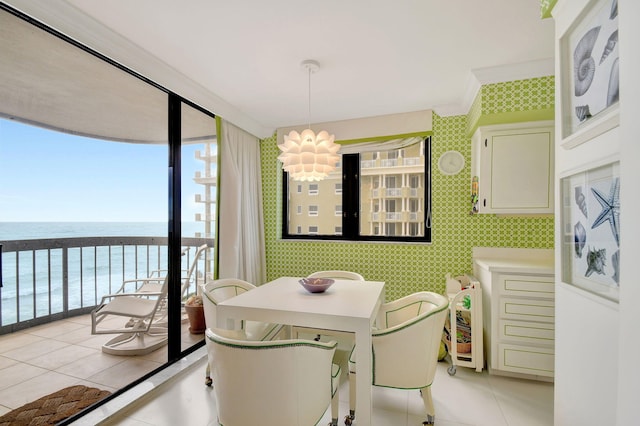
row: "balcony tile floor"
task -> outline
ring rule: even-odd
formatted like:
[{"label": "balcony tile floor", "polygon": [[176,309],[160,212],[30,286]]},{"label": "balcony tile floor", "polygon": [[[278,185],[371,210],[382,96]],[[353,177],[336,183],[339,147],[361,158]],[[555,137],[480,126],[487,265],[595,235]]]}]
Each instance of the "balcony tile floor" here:
[{"label": "balcony tile floor", "polygon": [[[0,414],[64,387],[76,384],[83,384],[113,391],[161,365],[166,355],[166,347],[146,356],[124,357],[103,354],[99,348],[110,336],[91,336],[88,315],[66,320],[0,337]],[[553,425],[553,384],[491,375],[459,367],[455,376],[447,375],[448,363],[439,363],[433,389],[437,425],[442,426],[538,426]],[[73,423],[78,425],[163,426],[182,424],[193,426],[216,425],[216,404],[212,388],[204,387],[204,371],[206,363],[206,348],[200,348],[194,353]],[[424,420],[422,401],[418,392],[373,387],[373,426],[419,425]],[[348,411],[348,384],[344,379],[340,389],[340,425],[344,416]],[[189,333],[184,326],[183,344],[191,344],[198,338]],[[337,351],[337,361],[344,365],[347,351]],[[328,410],[319,424],[327,424],[330,416]]]},{"label": "balcony tile floor", "polygon": [[[106,354],[101,351],[102,344],[113,338],[113,335],[91,335],[90,315],[83,315],[38,326],[10,334],[0,336],[0,415],[34,400],[68,386],[79,384],[114,391],[161,366],[166,360],[167,350],[166,346],[144,356],[118,356]],[[202,339],[202,335],[191,335],[188,331],[188,324],[183,324],[182,345],[187,347]]]}]

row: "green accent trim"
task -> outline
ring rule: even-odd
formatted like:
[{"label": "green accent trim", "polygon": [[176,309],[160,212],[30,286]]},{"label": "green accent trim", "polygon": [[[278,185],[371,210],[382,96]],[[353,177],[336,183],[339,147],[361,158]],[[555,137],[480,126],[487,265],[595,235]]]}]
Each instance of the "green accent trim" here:
[{"label": "green accent trim", "polygon": [[[376,330],[372,332],[372,337],[380,336],[384,336],[390,334],[400,331],[410,326],[428,318],[436,314],[448,309],[450,303],[445,303],[447,304],[435,310],[430,311],[426,313],[420,314],[414,318],[406,321],[400,325],[391,327],[390,329]],[[418,303],[423,303],[428,301],[421,301]]]},{"label": "green accent trim", "polygon": [[[242,343],[234,343],[221,340],[216,337],[212,337],[208,335],[204,335],[212,342],[228,347],[251,350],[280,349],[290,347],[308,346],[326,350],[335,350],[337,346],[337,342],[335,341],[327,343],[295,339],[289,340],[281,340],[265,342],[256,342],[258,345],[250,345]],[[253,342],[252,340],[247,342]]]},{"label": "green accent trim", "polygon": [[478,127],[490,125],[505,124],[511,124],[536,121],[554,120],[555,116],[555,112],[554,109],[545,109],[541,110],[515,111],[485,115],[481,115],[475,124],[469,129],[468,136],[471,136],[476,131]]},{"label": "green accent trim", "polygon": [[398,387],[390,386],[380,385],[373,383],[373,385],[378,387],[394,389],[405,390],[411,390],[424,389],[429,388],[432,384],[433,383],[429,383],[428,385],[416,387]]},{"label": "green accent trim", "polygon": [[544,19],[552,17],[552,11],[556,4],[557,4],[557,0],[540,0],[541,6],[541,18]]},{"label": "green accent trim", "polygon": [[412,137],[427,137],[433,135],[433,131],[427,131],[423,132],[410,133],[393,135],[381,137],[372,137],[356,139],[334,141],[339,144],[344,145],[367,142],[372,142],[376,141],[379,142],[396,139],[400,139]]}]

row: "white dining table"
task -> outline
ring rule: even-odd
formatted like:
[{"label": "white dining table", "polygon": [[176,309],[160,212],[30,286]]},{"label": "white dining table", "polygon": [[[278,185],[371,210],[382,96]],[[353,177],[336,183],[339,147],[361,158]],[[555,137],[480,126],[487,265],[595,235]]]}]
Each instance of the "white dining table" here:
[{"label": "white dining table", "polygon": [[370,281],[337,280],[328,290],[322,293],[309,293],[299,283],[300,277],[282,277],[217,304],[217,323],[233,329],[237,320],[252,320],[289,325],[350,332],[354,333],[356,347],[370,349],[356,351],[356,362],[358,373],[356,377],[356,419],[360,425],[371,425],[372,407],[371,387],[372,377],[371,328],[375,320],[380,304],[384,302],[384,282]]}]

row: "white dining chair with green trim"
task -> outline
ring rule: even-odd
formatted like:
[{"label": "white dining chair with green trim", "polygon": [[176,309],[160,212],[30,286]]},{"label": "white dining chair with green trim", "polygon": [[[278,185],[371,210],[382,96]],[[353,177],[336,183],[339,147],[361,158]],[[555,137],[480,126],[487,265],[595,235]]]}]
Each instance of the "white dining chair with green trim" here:
[{"label": "white dining chair with green trim", "polygon": [[234,338],[235,331],[208,328],[206,332],[207,347],[212,366],[211,370],[219,424],[226,426],[264,425],[297,426],[317,425],[331,406],[331,425],[336,426],[338,419],[338,388],[341,368],[332,361],[338,343],[298,339],[267,341],[248,341]]},{"label": "white dining chair with green trim", "polygon": [[[205,316],[205,323],[207,328],[225,328],[217,324],[217,305],[222,302],[250,290],[255,289],[254,285],[243,280],[232,278],[211,281],[201,285],[201,291],[203,302],[203,308]],[[257,321],[242,321],[235,332],[235,337],[239,339],[260,341],[276,339],[284,330],[283,325],[268,323]],[[212,384],[210,373],[211,366],[207,365],[205,383],[208,387]]]},{"label": "white dining chair with green trim", "polygon": [[[448,299],[440,294],[429,292],[417,292],[388,303],[382,304],[376,319],[376,328],[372,330],[373,381],[371,385],[400,389],[419,389],[426,409],[427,418],[422,424],[434,424],[435,414],[431,391],[431,387],[435,374],[443,327],[448,311]],[[354,347],[349,358],[349,379],[350,393],[349,398],[350,412],[345,419],[345,424],[351,425],[355,417],[355,380],[356,368]]]}]

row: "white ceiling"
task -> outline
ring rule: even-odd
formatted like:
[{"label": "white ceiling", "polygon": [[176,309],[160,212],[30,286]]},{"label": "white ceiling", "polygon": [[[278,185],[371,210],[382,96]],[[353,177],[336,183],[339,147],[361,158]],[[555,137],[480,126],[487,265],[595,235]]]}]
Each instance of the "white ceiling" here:
[{"label": "white ceiling", "polygon": [[[308,75],[300,69],[300,62],[306,59],[316,59],[322,68],[311,79],[311,122],[323,122],[431,109],[443,115],[466,113],[479,83],[532,77],[553,74],[554,25],[551,19],[541,20],[539,0],[252,0],[187,0],[104,0],[5,0],[16,7],[48,9],[40,16],[49,23],[72,21],[76,32],[69,35],[99,49],[98,35],[113,31],[124,37],[112,42],[111,51],[116,59],[126,61],[127,56],[118,50],[132,49],[129,42],[172,68],[175,74],[188,77],[201,92],[179,93],[261,137],[270,135],[275,128],[306,123],[308,119]],[[153,79],[154,68],[139,70]],[[137,64],[123,63],[135,69]]]}]

